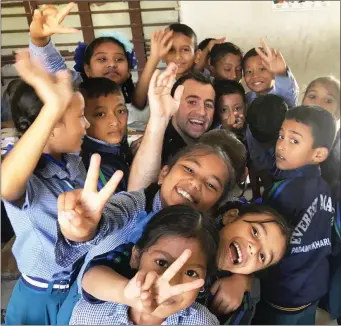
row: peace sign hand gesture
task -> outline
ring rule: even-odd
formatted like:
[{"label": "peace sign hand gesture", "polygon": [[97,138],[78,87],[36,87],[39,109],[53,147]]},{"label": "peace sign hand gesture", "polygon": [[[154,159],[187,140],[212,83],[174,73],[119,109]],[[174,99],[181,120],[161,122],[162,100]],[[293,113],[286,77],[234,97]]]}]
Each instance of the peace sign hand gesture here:
[{"label": "peace sign hand gesture", "polygon": [[99,222],[100,222],[105,205],[114,192],[123,175],[122,171],[116,171],[104,187],[98,192],[97,188],[101,158],[99,154],[93,154],[91,158],[90,164],[85,182],[84,189],[79,189],[63,193],[58,198],[58,220],[62,234],[69,240],[77,242],[82,242],[90,240],[95,236]]},{"label": "peace sign hand gesture", "polygon": [[263,52],[259,47],[255,49],[257,53],[260,57],[262,61],[262,64],[271,72],[276,75],[286,75],[287,67],[286,63],[282,55],[278,50],[272,49],[269,47],[263,39],[261,39],[261,43],[263,48]]},{"label": "peace sign hand gesture", "polygon": [[63,26],[61,24],[64,20],[67,15],[68,15],[75,5],[76,4],[72,2],[59,11],[55,6],[51,5],[42,5],[41,10],[37,9],[34,12],[32,22],[30,26],[30,35],[33,43],[39,46],[43,46],[47,44],[50,36],[57,34],[68,34],[80,32],[77,29]]},{"label": "peace sign hand gesture", "polygon": [[174,97],[171,96],[171,90],[174,84],[178,68],[175,63],[170,63],[167,67],[165,71],[161,73],[160,70],[156,70],[153,75],[151,79],[149,87],[148,96],[149,104],[151,113],[151,117],[162,118],[166,118],[170,119],[177,111],[180,105],[180,101],[183,93],[184,88],[183,85],[178,86],[175,92]]}]

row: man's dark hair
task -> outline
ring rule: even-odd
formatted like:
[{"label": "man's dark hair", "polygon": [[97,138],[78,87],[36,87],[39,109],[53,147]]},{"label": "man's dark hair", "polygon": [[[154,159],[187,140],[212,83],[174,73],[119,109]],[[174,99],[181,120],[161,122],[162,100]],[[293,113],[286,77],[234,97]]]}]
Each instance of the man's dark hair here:
[{"label": "man's dark hair", "polygon": [[266,95],[262,95],[258,97],[254,100],[250,106],[247,111],[246,119],[253,137],[261,143],[265,143],[269,142],[276,143],[279,135],[279,132],[288,110],[288,107],[285,101],[280,97],[271,93]]},{"label": "man's dark hair", "polygon": [[183,85],[185,81],[190,80],[194,80],[204,85],[211,85],[213,88],[214,90],[214,86],[213,79],[212,78],[203,74],[199,72],[193,71],[190,72],[180,77],[175,83],[171,91],[171,94],[173,97],[176,90],[176,89],[179,85]]},{"label": "man's dark hair", "polygon": [[311,129],[313,140],[314,138],[313,148],[324,147],[330,150],[334,142],[336,134],[336,120],[333,114],[319,106],[306,105],[302,105],[293,108],[288,111],[285,117],[285,120],[294,120],[305,125],[310,127]]}]

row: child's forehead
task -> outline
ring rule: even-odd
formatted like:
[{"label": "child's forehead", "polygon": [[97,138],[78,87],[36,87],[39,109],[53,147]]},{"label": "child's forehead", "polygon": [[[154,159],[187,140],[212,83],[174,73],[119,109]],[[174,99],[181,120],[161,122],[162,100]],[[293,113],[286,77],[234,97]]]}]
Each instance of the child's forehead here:
[{"label": "child's forehead", "polygon": [[312,130],[311,126],[295,120],[296,119],[285,119],[282,125],[281,129],[285,131],[294,133],[299,135],[304,138],[313,138]]},{"label": "child's forehead", "polygon": [[194,39],[182,33],[178,32],[174,32],[172,36],[173,41],[173,45],[176,46],[194,46]]},{"label": "child's forehead", "polygon": [[333,85],[332,83],[325,81],[317,81],[312,84],[307,91],[322,91],[332,96],[337,100],[339,100],[340,95],[340,91],[337,89],[336,85]]},{"label": "child's forehead", "polygon": [[244,66],[245,64],[245,67],[253,65],[262,65],[262,62],[260,57],[257,53],[257,55],[251,56],[248,58],[246,60]]},{"label": "child's forehead", "polygon": [[120,93],[110,93],[106,95],[104,95],[104,94],[100,96],[88,98],[87,97],[85,103],[86,101],[87,107],[90,103],[92,108],[96,107],[96,105],[103,105],[113,107],[122,104],[124,105],[125,102],[122,94]]}]

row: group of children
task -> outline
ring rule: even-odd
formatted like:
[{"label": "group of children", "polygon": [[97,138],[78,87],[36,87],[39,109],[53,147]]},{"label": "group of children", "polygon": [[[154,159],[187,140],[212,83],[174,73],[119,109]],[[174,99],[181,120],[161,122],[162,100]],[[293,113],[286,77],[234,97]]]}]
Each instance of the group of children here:
[{"label": "group of children", "polygon": [[[338,124],[340,117],[340,82],[333,77],[320,77],[310,83],[304,95],[302,105],[298,105],[299,86],[282,55],[262,41],[262,47],[252,49],[244,55],[239,47],[222,39],[206,39],[198,45],[194,31],[186,24],[174,24],[152,35],[150,56],[136,86],[131,80],[131,70],[136,63],[132,45],[119,34],[107,34],[97,38],[87,45],[80,43],[75,52],[75,71],[69,72],[50,38],[52,34],[76,32],[60,25],[73,6],[72,2],[60,11],[49,5],[35,11],[30,29],[30,49],[16,54],[16,68],[22,80],[9,97],[12,120],[21,138],[8,151],[1,168],[1,195],[16,236],[13,252],[22,275],[15,286],[6,313],[6,324],[229,324],[250,323],[269,324],[315,324],[315,311],[319,303],[335,318],[341,317],[340,157]],[[207,132],[191,143],[187,142],[158,166],[158,178],[145,184],[157,158],[163,155],[163,137],[170,119],[177,113],[186,85],[182,82],[197,73],[215,78],[213,99],[206,104],[213,118],[205,120]],[[148,103],[150,114],[145,133],[137,145],[128,146],[127,129],[129,110],[144,110]],[[232,190],[245,181],[249,174],[253,195],[251,202],[231,196]],[[245,302],[260,278],[261,297],[245,320]],[[161,59],[168,65],[164,72],[155,69]],[[202,128],[203,121],[194,121],[194,130]],[[250,92],[246,93],[241,83],[242,76]],[[136,172],[137,168],[144,171],[146,179]]]}]

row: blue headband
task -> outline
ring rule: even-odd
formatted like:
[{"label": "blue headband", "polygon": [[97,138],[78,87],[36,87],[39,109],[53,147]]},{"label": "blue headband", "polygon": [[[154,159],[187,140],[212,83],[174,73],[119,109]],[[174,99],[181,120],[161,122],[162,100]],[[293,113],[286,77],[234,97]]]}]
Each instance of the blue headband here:
[{"label": "blue headband", "polygon": [[[123,44],[129,63],[132,68],[136,68],[137,64],[137,62],[135,54],[133,47],[133,45],[130,41],[125,38],[125,36],[120,33],[116,32],[102,32],[99,37],[107,37],[112,38],[118,41]],[[87,45],[83,42],[79,42],[77,48],[75,49],[74,58],[75,63],[74,67],[75,71],[82,72],[84,68],[84,58],[85,52],[87,48],[95,39],[92,41]]]}]

